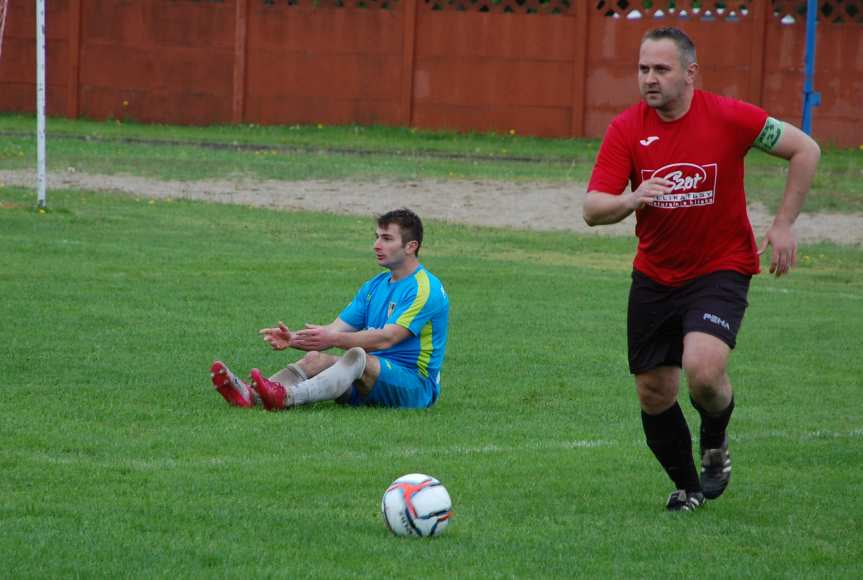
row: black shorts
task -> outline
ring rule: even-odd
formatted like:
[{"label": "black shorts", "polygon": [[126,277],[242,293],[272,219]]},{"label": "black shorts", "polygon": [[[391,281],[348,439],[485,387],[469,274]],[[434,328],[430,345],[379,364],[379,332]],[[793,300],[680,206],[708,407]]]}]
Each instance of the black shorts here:
[{"label": "black shorts", "polygon": [[662,366],[681,366],[683,350],[683,336],[692,331],[703,332],[722,339],[732,350],[748,304],[747,297],[751,277],[734,271],[722,270],[697,278],[679,287],[660,285],[638,271],[633,271],[628,310],[628,349],[630,373],[637,374]]}]

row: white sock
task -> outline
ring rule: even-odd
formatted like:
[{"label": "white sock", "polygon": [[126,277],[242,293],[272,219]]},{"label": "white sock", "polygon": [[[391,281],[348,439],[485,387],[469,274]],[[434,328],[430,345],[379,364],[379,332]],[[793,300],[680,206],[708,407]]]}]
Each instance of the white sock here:
[{"label": "white sock", "polygon": [[292,363],[268,379],[271,381],[277,382],[286,388],[308,379],[306,374],[296,363]]},{"label": "white sock", "polygon": [[288,388],[294,405],[299,405],[328,400],[335,400],[349,389],[355,380],[361,377],[365,369],[366,361],[366,353],[362,348],[354,347],[346,352],[334,365],[310,379],[301,382]]}]

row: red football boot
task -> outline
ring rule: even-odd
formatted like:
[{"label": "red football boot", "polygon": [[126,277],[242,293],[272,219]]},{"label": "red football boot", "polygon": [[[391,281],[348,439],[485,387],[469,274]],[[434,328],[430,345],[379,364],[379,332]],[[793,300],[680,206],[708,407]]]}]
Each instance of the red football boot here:
[{"label": "red football boot", "polygon": [[227,366],[220,361],[215,361],[211,367],[211,376],[212,382],[215,388],[230,405],[246,408],[254,407],[254,402],[250,387],[229,370]]},{"label": "red football boot", "polygon": [[292,398],[287,390],[284,386],[277,382],[269,380],[262,376],[258,369],[251,369],[251,378],[253,387],[259,395],[264,407],[270,411],[282,410],[292,405]]}]

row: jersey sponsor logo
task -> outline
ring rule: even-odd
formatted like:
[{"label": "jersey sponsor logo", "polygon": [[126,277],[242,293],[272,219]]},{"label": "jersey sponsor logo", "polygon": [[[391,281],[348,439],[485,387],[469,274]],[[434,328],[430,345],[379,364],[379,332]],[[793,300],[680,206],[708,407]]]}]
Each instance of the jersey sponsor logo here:
[{"label": "jersey sponsor logo", "polygon": [[672,190],[667,194],[657,196],[649,205],[659,208],[683,208],[710,205],[714,203],[718,169],[716,164],[699,165],[690,163],[673,163],[656,170],[641,169],[642,181],[654,177],[664,178],[674,183]]},{"label": "jersey sponsor logo", "polygon": [[659,140],[658,136],[653,135],[646,138],[639,141],[639,142],[642,146],[647,147],[651,145],[654,142]]}]

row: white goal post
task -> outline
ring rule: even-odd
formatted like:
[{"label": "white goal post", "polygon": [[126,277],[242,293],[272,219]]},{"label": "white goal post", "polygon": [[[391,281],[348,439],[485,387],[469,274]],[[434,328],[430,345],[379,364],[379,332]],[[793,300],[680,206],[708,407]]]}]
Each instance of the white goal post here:
[{"label": "white goal post", "polygon": [[[36,0],[36,44],[37,88],[36,92],[37,130],[37,208],[44,210],[47,204],[46,199],[46,164],[45,141],[46,137],[45,124],[45,93],[46,89],[45,80],[45,48],[46,44],[45,35],[45,0]],[[10,0],[0,0],[0,57],[2,57],[2,52],[5,28]]]},{"label": "white goal post", "polygon": [[0,57],[2,57],[2,52],[4,33],[7,11],[8,0],[0,0]]},{"label": "white goal post", "polygon": [[37,66],[37,107],[37,194],[38,198],[37,205],[38,209],[44,210],[47,204],[46,199],[46,150],[45,111],[45,94],[46,90],[45,79],[45,48],[46,44],[45,33],[46,20],[45,15],[45,0],[36,0],[36,44]]}]

